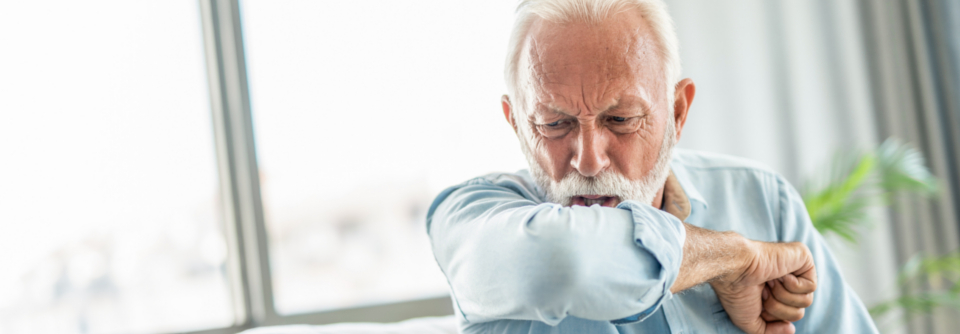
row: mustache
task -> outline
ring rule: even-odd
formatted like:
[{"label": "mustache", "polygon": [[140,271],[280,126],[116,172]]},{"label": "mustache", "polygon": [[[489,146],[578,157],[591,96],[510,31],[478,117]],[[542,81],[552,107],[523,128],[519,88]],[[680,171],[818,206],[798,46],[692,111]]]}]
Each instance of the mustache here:
[{"label": "mustache", "polygon": [[588,177],[582,175],[576,172],[572,172],[566,175],[562,180],[551,186],[551,196],[553,200],[562,204],[569,205],[573,197],[577,196],[588,195],[615,196],[622,200],[632,198],[635,192],[631,189],[637,181],[630,180],[617,172],[605,171],[596,176]]}]

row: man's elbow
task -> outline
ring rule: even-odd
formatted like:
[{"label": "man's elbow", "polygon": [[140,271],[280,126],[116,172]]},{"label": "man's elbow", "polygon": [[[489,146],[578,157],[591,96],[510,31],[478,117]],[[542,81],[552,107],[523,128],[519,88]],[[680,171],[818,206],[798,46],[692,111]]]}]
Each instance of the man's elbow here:
[{"label": "man's elbow", "polygon": [[511,276],[512,283],[507,283],[513,287],[506,298],[515,298],[520,307],[530,311],[534,311],[540,321],[550,324],[556,324],[563,320],[577,305],[579,296],[583,296],[588,273],[584,268],[575,250],[564,246],[542,248],[538,251],[542,253],[532,261],[520,265]]},{"label": "man's elbow", "polygon": [[556,308],[560,306],[568,307],[576,295],[581,294],[584,283],[588,281],[587,272],[582,264],[581,255],[572,246],[561,244],[555,244],[549,247],[544,247],[538,250],[541,254],[533,261],[524,264],[521,273],[525,273],[519,279],[525,281],[525,284],[519,285],[523,288],[517,293],[537,308]]},{"label": "man's elbow", "polygon": [[[589,281],[589,271],[584,265],[583,253],[578,250],[575,241],[550,233],[538,235],[535,240],[500,240],[496,243],[471,243],[461,244],[459,252],[463,255],[452,267],[458,268],[449,277],[454,285],[462,284],[464,288],[477,294],[470,300],[495,302],[502,298],[517,306],[543,314],[563,314],[573,302],[577,295],[582,295],[585,282]],[[491,299],[491,295],[500,297]]]}]

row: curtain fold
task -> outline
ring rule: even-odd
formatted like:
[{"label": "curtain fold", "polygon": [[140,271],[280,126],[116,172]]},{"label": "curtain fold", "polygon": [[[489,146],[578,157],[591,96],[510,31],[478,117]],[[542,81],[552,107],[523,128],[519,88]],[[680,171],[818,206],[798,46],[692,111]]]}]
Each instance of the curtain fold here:
[{"label": "curtain fold", "polygon": [[[861,229],[859,243],[854,245],[828,237],[833,252],[842,265],[845,278],[868,307],[898,297],[897,269],[915,254],[941,255],[960,249],[960,171],[960,68],[960,0],[845,0],[779,1],[757,0],[720,1],[710,0],[666,0],[678,29],[685,77],[692,78],[699,88],[679,146],[735,155],[764,162],[800,188],[823,172],[838,150],[877,147],[886,137],[897,137],[922,151],[933,173],[942,181],[940,197],[929,199],[904,196],[895,200],[891,210],[877,209],[870,213],[872,227]],[[960,312],[939,309],[930,316],[922,316],[901,327],[894,321],[881,329],[887,333],[955,333],[960,326]],[[939,282],[930,282],[914,289],[927,289]]]},{"label": "curtain fold", "polygon": [[[892,233],[897,251],[898,262],[903,263],[916,254],[941,255],[960,250],[960,171],[960,106],[958,102],[960,77],[958,73],[960,38],[960,5],[953,0],[902,1],[875,1],[865,0],[860,2],[872,93],[878,134],[882,137],[899,137],[915,145],[923,153],[932,172],[941,180],[939,197],[929,199],[901,195],[895,198],[890,212]],[[960,311],[940,308],[929,316],[916,317],[908,323],[909,333],[955,333],[960,326]],[[908,289],[918,291],[937,287],[944,282],[930,281]]]}]

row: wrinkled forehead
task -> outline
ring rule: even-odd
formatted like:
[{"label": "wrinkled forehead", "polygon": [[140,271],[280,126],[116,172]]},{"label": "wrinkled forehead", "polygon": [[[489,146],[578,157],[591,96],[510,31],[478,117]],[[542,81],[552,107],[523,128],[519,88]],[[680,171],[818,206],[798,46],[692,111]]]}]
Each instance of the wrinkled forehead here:
[{"label": "wrinkled forehead", "polygon": [[529,85],[535,90],[574,86],[584,87],[618,85],[624,87],[606,87],[605,89],[629,90],[632,86],[659,83],[663,68],[657,51],[655,38],[648,24],[636,12],[630,11],[617,14],[600,23],[535,21],[531,26],[522,50],[518,70],[522,87]]}]

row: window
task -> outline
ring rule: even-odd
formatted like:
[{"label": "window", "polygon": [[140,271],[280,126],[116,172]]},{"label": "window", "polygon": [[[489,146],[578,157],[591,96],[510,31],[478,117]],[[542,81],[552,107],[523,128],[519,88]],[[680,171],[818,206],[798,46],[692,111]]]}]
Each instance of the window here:
[{"label": "window", "polygon": [[432,256],[423,219],[432,199],[444,188],[508,166],[519,169],[526,166],[513,134],[503,117],[498,100],[505,91],[501,68],[512,18],[513,1],[464,3],[447,1],[373,1],[355,2],[243,0],[242,13],[258,165],[269,248],[275,307],[281,315],[443,296],[448,287]]},{"label": "window", "polygon": [[227,248],[220,211],[217,173],[198,4],[191,0],[155,2],[107,1],[0,1],[0,125],[0,256],[0,333],[152,333],[226,327],[235,322],[229,285],[225,275]]},{"label": "window", "polygon": [[53,1],[0,3],[0,44],[5,45],[0,60],[0,236],[0,333],[146,333],[177,332],[232,333],[257,325],[351,321],[393,321],[418,316],[450,314],[446,283],[434,262],[425,233],[424,215],[434,196],[444,188],[488,172],[525,166],[513,134],[501,115],[499,99],[504,90],[501,71],[514,1],[463,3],[444,1],[395,2],[245,1],[227,0],[136,2],[109,0],[81,2]]}]

